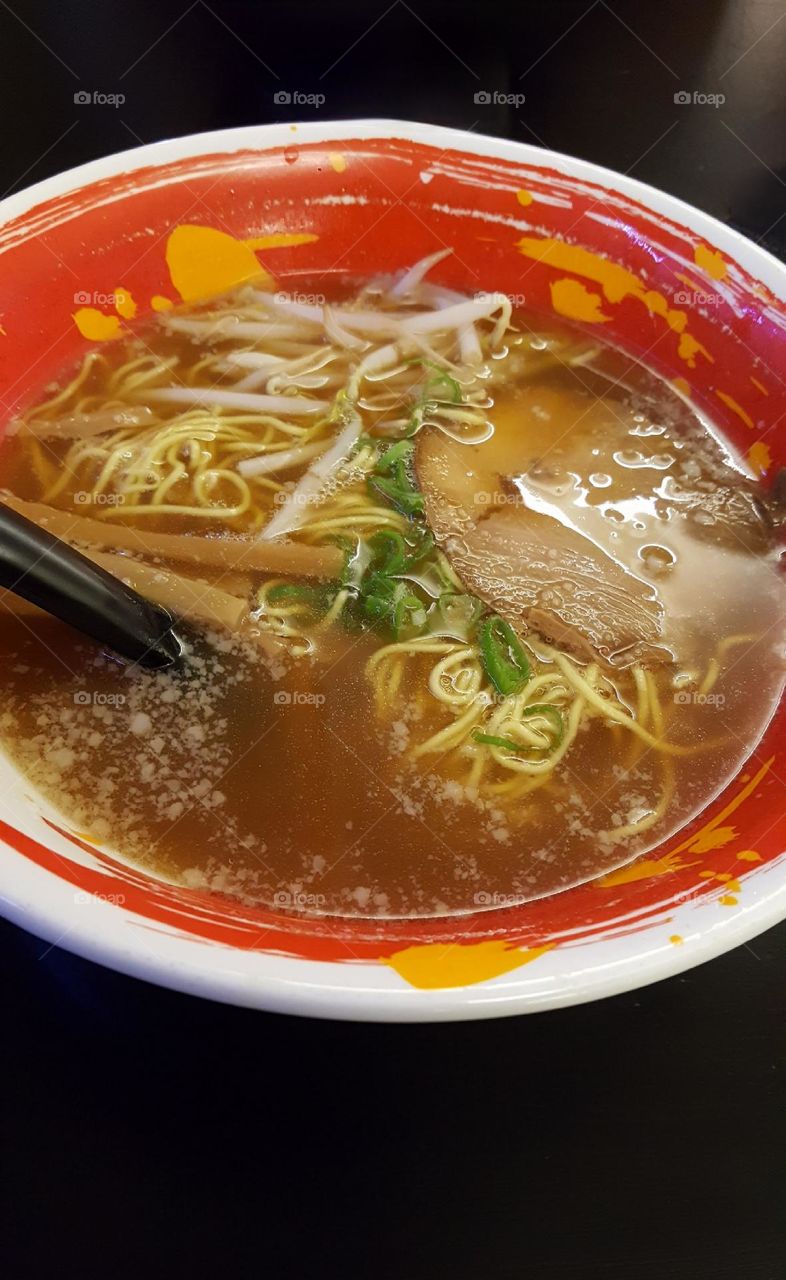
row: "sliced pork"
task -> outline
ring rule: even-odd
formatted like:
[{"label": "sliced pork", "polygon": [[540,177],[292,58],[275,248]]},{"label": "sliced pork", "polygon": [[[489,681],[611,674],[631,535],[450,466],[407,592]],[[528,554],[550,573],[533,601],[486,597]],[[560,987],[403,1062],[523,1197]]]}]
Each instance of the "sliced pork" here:
[{"label": "sliced pork", "polygon": [[[417,477],[424,496],[426,516],[436,538],[469,591],[479,596],[520,632],[531,628],[589,660],[597,659],[612,665],[626,665],[637,660],[666,660],[672,656],[662,644],[663,611],[654,588],[625,569],[588,538],[551,515],[532,509],[513,494],[475,489],[476,475],[464,453],[471,452],[436,431],[420,435],[417,450]],[[508,502],[483,501],[507,496]]]}]

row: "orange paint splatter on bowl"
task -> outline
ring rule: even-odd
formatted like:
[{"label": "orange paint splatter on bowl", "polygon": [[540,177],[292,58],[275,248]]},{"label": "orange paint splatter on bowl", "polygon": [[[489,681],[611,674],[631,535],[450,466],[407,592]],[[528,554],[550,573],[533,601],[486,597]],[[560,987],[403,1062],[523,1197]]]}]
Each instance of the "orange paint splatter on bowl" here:
[{"label": "orange paint splatter on bowl", "polygon": [[293,247],[318,241],[319,236],[313,233],[274,233],[267,235],[248,238],[244,242],[247,246],[255,250],[263,250],[277,248]]},{"label": "orange paint splatter on bowl", "polygon": [[274,286],[274,280],[259,262],[253,249],[245,242],[217,229],[199,225],[183,224],[174,228],[167,241],[166,260],[173,285],[184,301],[196,301],[225,292],[239,285],[252,281],[269,288]]},{"label": "orange paint splatter on bowl", "polygon": [[747,455],[747,459],[752,469],[757,475],[762,476],[769,470],[772,462],[772,458],[769,446],[764,441],[757,441],[750,449]]},{"label": "orange paint splatter on bowl", "polygon": [[74,321],[81,335],[90,341],[107,341],[118,337],[122,330],[120,318],[116,315],[107,315],[92,307],[84,307],[73,313]]},{"label": "orange paint splatter on bowl", "polygon": [[700,831],[688,846],[688,851],[692,853],[704,853],[714,851],[724,847],[732,841],[737,838],[737,830],[733,825],[714,827]]},{"label": "orange paint splatter on bowl", "polygon": [[717,397],[743,421],[750,429],[754,429],[754,421],[743,407],[729,394],[721,390],[716,389],[715,393]]},{"label": "orange paint splatter on bowl", "polygon": [[137,305],[130,291],[126,288],[122,286],[117,286],[114,290],[115,304],[115,308],[119,315],[125,319],[133,319],[137,312]]},{"label": "orange paint splatter on bowl", "polygon": [[694,260],[697,266],[704,271],[713,279],[719,281],[725,279],[728,273],[727,263],[719,252],[711,250],[705,245],[700,243],[694,249]]},{"label": "orange paint splatter on bowl", "polygon": [[644,859],[622,867],[592,882],[595,888],[609,888],[650,878],[685,869],[697,863],[684,863],[676,854],[668,854],[660,859]]},{"label": "orange paint splatter on bowl", "polygon": [[727,886],[728,891],[734,893],[741,893],[741,885],[738,879],[729,873],[718,873],[716,879]]},{"label": "orange paint splatter on bowl", "polygon": [[408,984],[421,989],[440,989],[471,985],[492,979],[531,962],[549,950],[550,946],[520,949],[505,941],[494,940],[471,944],[450,944],[436,943],[411,946],[395,953],[385,960]]},{"label": "orange paint splatter on bowl", "polygon": [[678,350],[678,355],[694,368],[695,356],[700,353],[709,360],[713,359],[700,342],[688,334],[686,327],[688,319],[686,312],[671,308],[667,299],[661,292],[648,288],[633,271],[578,245],[571,245],[559,239],[548,237],[525,237],[515,244],[519,252],[535,261],[582,277],[599,285],[607,301],[613,305],[629,298],[643,305],[649,313],[661,317],[672,331],[681,335]]},{"label": "orange paint splatter on bowl", "polygon": [[683,333],[680,338],[678,349],[679,358],[683,360],[692,368],[696,368],[696,356],[701,355],[710,362],[714,364],[714,358],[704,346],[688,333]]},{"label": "orange paint splatter on bowl", "polygon": [[581,282],[565,278],[551,283],[550,288],[552,304],[557,313],[568,318],[589,323],[604,323],[609,321],[610,317],[602,312],[603,299],[600,295],[587,289]]}]

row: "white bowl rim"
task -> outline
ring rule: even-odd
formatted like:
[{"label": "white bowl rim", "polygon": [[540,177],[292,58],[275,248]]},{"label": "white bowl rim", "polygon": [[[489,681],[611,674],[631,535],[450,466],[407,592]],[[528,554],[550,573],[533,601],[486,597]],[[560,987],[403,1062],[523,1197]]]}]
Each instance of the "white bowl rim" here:
[{"label": "white bowl rim", "polygon": [[[682,946],[654,940],[652,926],[626,938],[612,937],[550,952],[535,964],[475,985],[423,990],[396,983],[389,966],[308,960],[205,943],[175,932],[158,936],[163,949],[154,953],[141,940],[143,920],[125,908],[94,897],[76,907],[74,888],[4,845],[0,863],[0,909],[6,918],[49,942],[118,971],[183,992],[259,1009],[319,1017],[392,1022],[463,1020],[516,1014],[572,1005],[628,991],[680,973],[748,941],[786,917],[786,859],[782,857],[746,877],[747,905],[719,917],[714,903],[691,904],[691,922],[708,926],[687,931]],[[159,141],[112,154],[57,174],[0,201],[0,227],[44,202],[121,173],[198,156],[340,140],[396,139],[544,168],[611,189],[684,226],[722,250],[781,299],[786,301],[786,266],[767,251],[701,210],[652,186],[588,161],[522,142],[424,123],[374,118],[277,123],[199,133]],[[538,967],[545,959],[569,952],[575,957],[571,971],[559,976]],[[684,903],[671,912],[670,929],[686,907]]]}]

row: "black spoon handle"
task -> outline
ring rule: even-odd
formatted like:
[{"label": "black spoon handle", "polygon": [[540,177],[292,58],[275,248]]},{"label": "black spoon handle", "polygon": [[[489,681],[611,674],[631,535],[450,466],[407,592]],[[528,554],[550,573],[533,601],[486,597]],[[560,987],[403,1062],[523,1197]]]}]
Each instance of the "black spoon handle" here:
[{"label": "black spoon handle", "polygon": [[0,503],[0,585],[116,651],[120,655],[146,668],[158,669],[169,666],[181,656],[181,645],[173,630],[173,619],[167,610],[147,600],[64,542],[8,507]]}]

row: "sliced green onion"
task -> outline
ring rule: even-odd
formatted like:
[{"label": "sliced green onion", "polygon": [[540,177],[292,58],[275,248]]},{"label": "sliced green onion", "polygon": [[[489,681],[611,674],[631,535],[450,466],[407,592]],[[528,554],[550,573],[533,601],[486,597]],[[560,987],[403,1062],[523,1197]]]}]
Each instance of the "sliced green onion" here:
[{"label": "sliced green onion", "polygon": [[[421,357],[413,357],[403,363],[414,365],[420,365],[425,369],[431,371],[432,376],[426,380],[422,400],[423,404],[430,399],[445,400],[455,404],[461,403],[462,398],[461,387],[457,380],[450,375],[446,369],[432,361]],[[436,393],[440,387],[445,387],[449,394],[445,396],[440,396]]]},{"label": "sliced green onion", "polygon": [[403,514],[412,517],[422,514],[424,507],[423,498],[415,485],[409,469],[414,449],[413,443],[406,439],[398,442],[386,450],[381,456],[369,478],[368,485],[372,491],[378,493]]},{"label": "sliced green onion", "polygon": [[415,542],[408,544],[409,553],[406,560],[405,567],[407,573],[428,556],[434,549],[435,544],[433,535],[430,530],[424,529]]},{"label": "sliced green onion", "polygon": [[419,633],[426,624],[426,612],[420,599],[411,590],[405,581],[388,578],[381,574],[371,573],[363,584],[362,605],[366,618],[373,623],[388,628],[396,641]]},{"label": "sliced green onion", "polygon": [[531,667],[526,655],[512,627],[496,614],[482,622],[479,633],[479,643],[482,662],[487,675],[499,693],[506,697],[519,693],[530,679]]},{"label": "sliced green onion", "polygon": [[400,512],[408,517],[412,517],[422,514],[424,507],[422,495],[417,492],[409,482],[397,483],[392,479],[372,477],[369,482],[370,486]]},{"label": "sliced green onion", "polygon": [[374,568],[387,575],[393,575],[401,572],[405,567],[407,560],[407,547],[403,537],[397,530],[383,529],[374,534],[368,541],[373,554],[372,564]]},{"label": "sliced green onion", "polygon": [[381,475],[393,472],[399,463],[408,463],[413,455],[414,445],[410,440],[401,440],[387,448],[382,454],[374,469],[374,474]]}]

